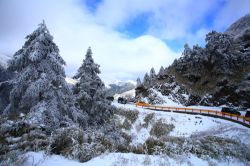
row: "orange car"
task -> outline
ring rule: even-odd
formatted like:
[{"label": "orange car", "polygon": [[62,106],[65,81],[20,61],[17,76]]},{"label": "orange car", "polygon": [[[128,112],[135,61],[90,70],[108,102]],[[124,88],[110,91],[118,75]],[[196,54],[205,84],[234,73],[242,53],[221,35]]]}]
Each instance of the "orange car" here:
[{"label": "orange car", "polygon": [[136,106],[146,106],[144,107],[150,106],[150,104],[143,102],[138,102],[137,101]]}]

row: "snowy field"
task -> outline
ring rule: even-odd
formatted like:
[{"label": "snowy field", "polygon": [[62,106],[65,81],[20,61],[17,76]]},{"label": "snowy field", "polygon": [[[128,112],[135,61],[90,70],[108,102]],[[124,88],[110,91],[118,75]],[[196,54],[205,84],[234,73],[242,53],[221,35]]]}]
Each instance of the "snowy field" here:
[{"label": "snowy field", "polygon": [[[164,121],[164,122],[173,124],[176,127],[170,132],[170,136],[188,137],[192,135],[199,136],[203,136],[210,135],[218,136],[226,138],[237,139],[249,145],[250,145],[250,129],[243,126],[239,124],[224,120],[216,118],[208,117],[199,115],[179,114],[181,113],[166,112],[154,111],[141,108],[138,108],[131,104],[122,105],[115,102],[112,104],[117,107],[122,108],[129,110],[139,110],[139,115],[137,119],[133,124],[131,128],[127,133],[132,136],[132,144],[135,146],[145,142],[150,136],[150,130],[152,126],[146,128],[142,128],[138,127],[143,123],[143,120],[146,115],[154,113],[154,117],[155,121],[160,120]],[[166,156],[159,156],[128,153],[106,153],[94,158],[87,162],[83,163],[74,160],[70,160],[65,158],[61,156],[55,155],[48,156],[43,153],[45,152],[30,152],[25,155],[28,156],[28,160],[25,162],[25,166],[35,165],[40,166],[52,166],[56,165],[65,166],[112,166],[160,166],[158,165],[167,166],[181,165],[186,166],[201,166],[218,165],[227,166],[225,165],[234,166],[243,166],[247,164],[237,160],[223,161],[211,160],[209,161],[198,158],[191,154],[187,156],[183,156],[180,158],[170,158]]]},{"label": "snowy field", "polygon": [[182,113],[167,112],[155,111],[137,107],[135,105],[127,104],[125,105],[114,102],[113,105],[121,108],[133,110],[138,110],[140,114],[138,120],[134,124],[130,132],[130,133],[134,138],[133,140],[134,144],[143,143],[150,136],[149,132],[151,128],[150,127],[146,128],[142,128],[139,132],[137,126],[143,123],[143,120],[147,114],[154,113],[156,121],[162,119],[164,122],[173,124],[175,126],[174,130],[169,135],[176,136],[181,136],[188,137],[192,135],[199,135],[199,134],[203,136],[208,135],[213,135],[222,137],[227,138],[239,139],[240,141],[250,145],[250,129],[242,125],[229,121],[217,118],[210,117],[199,115],[182,114]]},{"label": "snowy field", "polygon": [[[74,160],[70,160],[58,155],[54,155],[48,156],[43,153],[45,152],[30,152],[25,155],[28,156],[28,160],[24,163],[24,166],[34,166],[32,165],[41,166],[181,166],[179,165],[186,166],[209,166],[209,164],[212,164],[204,160],[198,158],[192,155],[188,156],[185,156],[181,159],[176,160],[176,159],[169,158],[165,156],[161,156],[145,155],[129,153],[110,153],[104,154],[93,159],[87,162],[83,163]],[[222,166],[245,166],[245,164],[238,161],[230,162],[223,162],[213,161],[213,164],[216,164]]]}]

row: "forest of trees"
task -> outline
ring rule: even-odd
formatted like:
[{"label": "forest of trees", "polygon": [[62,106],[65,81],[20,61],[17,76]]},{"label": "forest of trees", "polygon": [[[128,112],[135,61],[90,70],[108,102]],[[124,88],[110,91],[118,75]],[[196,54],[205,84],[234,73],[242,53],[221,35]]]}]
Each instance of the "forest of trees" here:
[{"label": "forest of trees", "polygon": [[[109,148],[114,149],[121,144],[126,146],[123,137],[116,127],[113,117],[114,108],[111,104],[105,97],[105,86],[99,76],[100,72],[99,65],[94,62],[91,48],[89,47],[82,64],[73,78],[80,80],[71,89],[65,80],[66,77],[64,67],[66,63],[60,55],[58,47],[53,41],[53,38],[43,21],[35,31],[26,37],[26,41],[20,50],[15,53],[13,57],[8,63],[8,69],[0,67],[1,75],[0,86],[1,96],[0,137],[0,161],[0,165],[18,165],[23,161],[19,156],[28,151],[45,150],[49,153],[61,154],[68,157],[77,159],[81,161],[85,161],[107,150],[106,143],[110,144]],[[15,142],[11,142],[14,137],[22,137]],[[106,140],[104,143],[100,140]]]}]

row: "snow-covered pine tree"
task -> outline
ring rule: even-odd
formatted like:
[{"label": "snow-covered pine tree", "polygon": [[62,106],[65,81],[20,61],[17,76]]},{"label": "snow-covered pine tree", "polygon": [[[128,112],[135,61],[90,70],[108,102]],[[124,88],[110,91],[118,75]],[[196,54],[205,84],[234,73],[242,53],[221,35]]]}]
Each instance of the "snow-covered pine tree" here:
[{"label": "snow-covered pine tree", "polygon": [[160,76],[164,75],[165,71],[163,66],[162,65],[159,71],[158,76]]},{"label": "snow-covered pine tree", "polygon": [[92,51],[90,47],[89,47],[86,54],[82,64],[77,73],[74,77],[75,79],[79,79],[79,81],[74,88],[74,94],[76,97],[76,101],[77,103],[84,112],[86,111],[89,116],[88,124],[93,125],[103,124],[110,119],[110,118],[113,114],[112,108],[109,101],[105,99],[105,86],[104,84],[98,75],[99,73],[100,75],[99,65],[95,63],[92,57]]},{"label": "snow-covered pine tree", "polygon": [[27,119],[34,123],[49,125],[54,127],[74,121],[80,121],[84,126],[85,117],[75,108],[71,92],[65,80],[65,72],[63,66],[65,62],[60,55],[57,45],[53,42],[53,38],[50,34],[46,26],[44,20],[35,31],[26,37],[27,40],[21,49],[15,53],[13,59],[9,61],[9,69],[13,71],[17,72],[16,76],[12,81],[13,87],[10,94],[10,103],[7,107],[4,112],[5,115],[19,114],[20,112],[27,113]]},{"label": "snow-covered pine tree", "polygon": [[187,43],[184,45],[184,50],[182,54],[183,57],[190,56],[192,50],[191,49]]},{"label": "snow-covered pine tree", "polygon": [[143,84],[145,87],[149,87],[150,85],[150,78],[148,74],[149,73],[146,73],[143,80]]},{"label": "snow-covered pine tree", "polygon": [[156,73],[154,68],[152,67],[150,71],[150,79],[153,80],[156,78]]},{"label": "snow-covered pine tree", "polygon": [[137,82],[136,87],[138,87],[142,85],[140,78],[138,77],[136,81]]}]

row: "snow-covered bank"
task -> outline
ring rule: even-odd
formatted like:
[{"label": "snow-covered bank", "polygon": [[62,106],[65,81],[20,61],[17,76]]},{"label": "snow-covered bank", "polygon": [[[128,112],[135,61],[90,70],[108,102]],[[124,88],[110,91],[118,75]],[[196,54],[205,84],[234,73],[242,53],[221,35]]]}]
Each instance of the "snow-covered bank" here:
[{"label": "snow-covered bank", "polygon": [[[198,138],[206,136],[216,136],[240,141],[250,145],[249,136],[250,138],[250,130],[247,128],[238,124],[224,120],[198,115],[181,114],[170,112],[161,112],[149,110],[142,108],[138,108],[131,104],[122,105],[115,102],[112,104],[119,108],[123,108],[124,111],[139,111],[138,116],[130,129],[124,131],[132,137],[131,145],[137,146],[144,143],[148,138],[153,136],[149,131],[153,128],[151,123],[146,127],[142,127],[146,116],[153,114],[153,122],[162,121],[169,124],[173,124],[174,126],[173,130],[169,134],[170,137],[186,138],[194,136]],[[59,155],[45,155],[44,152],[30,152],[25,154],[29,157],[24,166],[38,165],[36,166],[50,166],[54,165],[67,166],[96,166],[100,165],[105,166],[145,166],[143,165],[152,166],[164,165],[203,166],[215,165],[226,166],[244,166],[249,164],[249,162],[240,160],[233,157],[220,160],[209,158],[204,159],[193,154],[189,153],[185,155],[170,156],[166,155],[151,155],[128,153],[111,153],[107,152],[84,163],[81,163],[75,160],[71,160]],[[124,122],[124,119],[120,120]]]},{"label": "snow-covered bank", "polygon": [[30,152],[25,155],[28,156],[28,160],[24,164],[24,166],[34,166],[32,165],[41,166],[57,166],[55,165],[64,166],[119,166],[150,166],[169,165],[173,166],[177,165],[188,166],[192,165],[193,166],[208,166],[212,164],[214,165],[227,166],[245,166],[246,163],[243,163],[237,160],[229,162],[223,161],[225,162],[220,162],[212,160],[208,162],[197,157],[193,155],[188,156],[184,156],[180,158],[176,159],[170,158],[166,156],[159,156],[147,155],[128,153],[110,153],[104,154],[84,163],[79,162],[74,160],[70,160],[58,155],[47,156],[42,152]]},{"label": "snow-covered bank", "polygon": [[131,130],[128,132],[133,136],[133,141],[134,145],[145,142],[150,136],[150,130],[152,126],[147,127],[149,128],[141,128],[141,130],[138,130],[139,126],[143,123],[145,117],[149,114],[154,113],[155,117],[155,121],[161,120],[169,124],[172,124],[176,127],[170,133],[171,136],[186,137],[193,135],[210,135],[219,136],[225,138],[236,139],[249,145],[250,145],[250,129],[239,124],[229,121],[217,118],[210,117],[199,115],[182,114],[178,113],[170,112],[163,112],[150,110],[143,108],[136,107],[135,105],[129,104],[124,105],[114,102],[113,105],[119,108],[130,110],[138,110],[139,114],[138,118],[132,126]]}]

